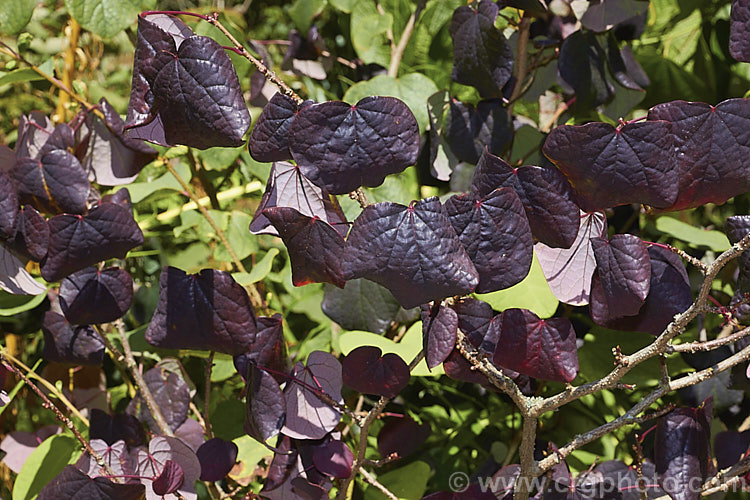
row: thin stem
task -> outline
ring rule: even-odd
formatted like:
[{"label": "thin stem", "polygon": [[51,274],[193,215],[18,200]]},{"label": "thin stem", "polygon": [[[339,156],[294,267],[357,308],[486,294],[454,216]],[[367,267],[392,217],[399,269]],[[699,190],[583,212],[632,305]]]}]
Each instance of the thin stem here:
[{"label": "thin stem", "polygon": [[[68,41],[68,45],[63,54],[64,66],[62,77],[62,82],[68,89],[72,84],[75,72],[76,52],[80,30],[80,26],[73,17],[71,17],[65,30],[66,37]],[[59,120],[65,121],[66,117],[66,105],[68,101],[69,94],[61,90],[58,99],[56,114]]]},{"label": "thin stem", "polygon": [[391,500],[399,500],[399,498],[395,495],[383,485],[373,476],[363,468],[360,467],[359,471],[362,475],[366,482],[378,489],[381,492],[388,498]]},{"label": "thin stem", "polygon": [[398,70],[404,53],[414,29],[417,20],[426,3],[426,0],[420,0],[415,10],[409,18],[397,45],[392,47],[391,54],[391,59],[387,73],[387,75],[394,78],[398,76]]},{"label": "thin stem", "polygon": [[209,440],[213,437],[212,429],[210,421],[209,406],[210,402],[211,386],[211,376],[213,365],[213,361],[215,352],[211,350],[206,361],[205,376],[204,411],[203,422],[204,420],[204,429]]},{"label": "thin stem", "polygon": [[513,104],[520,96],[524,87],[524,81],[527,75],[527,71],[528,59],[527,55],[528,45],[530,35],[531,19],[524,15],[520,21],[518,29],[518,38],[517,55],[513,72],[516,80],[510,99],[510,104],[508,108],[509,115],[512,115]]},{"label": "thin stem", "polygon": [[659,247],[667,250],[672,252],[676,254],[688,262],[692,265],[698,268],[701,272],[705,274],[708,266],[702,262],[698,259],[688,254],[682,250],[671,245],[659,243],[654,242],[644,241],[645,244]]},{"label": "thin stem", "polygon": [[113,324],[118,332],[124,351],[126,364],[135,382],[144,401],[159,429],[162,434],[170,437],[174,437],[174,433],[167,423],[164,417],[154,399],[140,371],[134,358],[122,320],[116,320]]},{"label": "thin stem", "polygon": [[689,352],[689,353],[710,351],[731,343],[733,343],[740,339],[750,335],[750,326],[724,337],[704,342],[692,342],[684,344],[673,345],[671,344],[666,347],[665,352],[668,354],[675,352]]}]

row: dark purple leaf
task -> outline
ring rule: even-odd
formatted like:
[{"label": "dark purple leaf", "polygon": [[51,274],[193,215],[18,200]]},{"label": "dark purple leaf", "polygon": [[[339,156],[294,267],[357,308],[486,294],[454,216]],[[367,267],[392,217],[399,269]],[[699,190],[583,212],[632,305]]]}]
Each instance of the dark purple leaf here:
[{"label": "dark purple leaf", "polygon": [[387,175],[400,172],[407,167],[416,163],[419,146],[419,132],[416,120],[407,105],[395,97],[365,97],[354,106],[337,100],[308,106],[300,110],[291,127],[289,139],[291,152],[303,173],[316,184],[327,189],[331,194],[345,194],[361,186],[375,187],[381,184]]},{"label": "dark purple leaf", "polygon": [[561,46],[558,61],[558,76],[575,92],[577,108],[589,109],[609,101],[615,93],[615,86],[607,79],[606,70],[606,53],[598,41],[595,32],[584,32],[579,30],[566,37]]},{"label": "dark purple leaf", "polygon": [[138,175],[141,169],[146,165],[156,159],[157,153],[154,149],[138,140],[124,137],[124,131],[125,123],[106,99],[102,98],[99,102],[98,107],[104,115],[104,120],[92,112],[86,116],[84,135],[79,146],[85,148],[85,153],[81,159],[81,163],[92,181],[104,186],[114,186],[131,183]]},{"label": "dark purple leaf", "polygon": [[454,65],[451,77],[454,81],[466,85],[474,86],[483,98],[502,97],[502,88],[510,79],[513,66],[513,56],[511,48],[501,31],[494,26],[499,10],[496,4],[487,0],[481,0],[476,9],[468,6],[461,6],[454,11],[450,26],[450,33],[453,40]]},{"label": "dark purple leaf", "polygon": [[31,205],[27,205],[17,210],[15,232],[13,236],[7,240],[6,244],[19,254],[36,262],[40,261],[46,256],[49,242],[49,228],[46,220]]},{"label": "dark purple leaf", "polygon": [[465,104],[455,98],[450,100],[448,117],[446,123],[447,137],[451,150],[460,161],[476,164],[485,150],[493,154],[501,154],[505,149],[513,135],[513,128],[508,117],[508,112],[501,99],[484,100],[479,102],[476,109],[471,105]]},{"label": "dark purple leaf", "polygon": [[675,167],[675,152],[671,123],[664,121],[648,121],[622,125],[616,128],[609,124],[597,122],[579,126],[562,125],[554,129],[547,139],[543,147],[544,154],[565,174],[576,192],[579,206],[585,211],[598,210],[624,204],[638,203],[660,208],[666,208],[673,204],[678,195],[679,175]]},{"label": "dark purple leaf", "polygon": [[399,458],[404,458],[409,456],[416,452],[431,434],[431,429],[428,423],[417,424],[410,416],[388,418],[377,435],[377,447],[381,457],[386,458],[395,452]]},{"label": "dark purple leaf", "polygon": [[373,346],[360,346],[348,353],[342,362],[343,370],[343,381],[345,385],[358,392],[366,394],[373,394],[391,398],[396,396],[409,384],[410,376],[408,367],[401,357],[393,353],[383,355],[380,348]]},{"label": "dark purple leaf", "polygon": [[479,283],[475,290],[479,293],[487,293],[511,287],[521,281],[529,272],[533,256],[533,239],[523,206],[517,194],[510,188],[500,188],[478,200],[468,195],[455,195],[444,204],[451,223],[460,240],[479,273]]},{"label": "dark purple leaf", "polygon": [[57,125],[39,150],[38,155],[33,159],[40,159],[48,153],[55,151],[63,151],[68,152],[74,150],[76,143],[75,132],[68,124],[62,123]]},{"label": "dark purple leaf", "polygon": [[655,440],[655,462],[659,485],[675,500],[696,500],[700,498],[700,488],[695,488],[696,480],[700,485],[711,472],[711,449],[710,442],[711,432],[712,402],[709,398],[700,408],[678,408],[658,419]]},{"label": "dark purple leaf", "polygon": [[147,478],[156,478],[161,475],[167,462],[171,460],[180,465],[184,478],[182,485],[175,493],[187,498],[197,498],[193,485],[200,475],[201,469],[197,456],[188,446],[179,439],[165,436],[156,436],[149,443],[148,451],[141,449],[135,450],[134,457],[136,465],[136,474],[142,476],[141,483],[146,485],[147,498],[159,498],[153,490],[153,480]]},{"label": "dark purple leaf", "polygon": [[314,447],[312,458],[315,466],[320,472],[329,476],[337,478],[346,478],[350,476],[354,457],[350,448],[342,440],[332,439],[324,444]]},{"label": "dark purple leaf", "polygon": [[423,341],[427,366],[431,369],[437,366],[445,360],[454,348],[456,343],[458,324],[458,315],[451,307],[443,306],[436,302],[432,308],[427,304],[421,305],[421,316],[423,328]]},{"label": "dark purple leaf", "polygon": [[649,254],[644,243],[636,236],[628,234],[619,234],[613,236],[609,241],[604,238],[592,238],[591,241],[597,266],[597,272],[602,285],[603,296],[608,306],[608,311],[610,318],[637,315],[649,292],[651,271]]},{"label": "dark purple leaf", "polygon": [[649,1],[637,0],[602,0],[591,3],[581,19],[583,26],[593,31],[602,32],[609,30],[614,26],[623,21],[646,12],[649,5]]},{"label": "dark purple leaf", "polygon": [[634,56],[631,47],[626,44],[621,50],[614,33],[610,30],[607,40],[607,53],[609,66],[612,73],[620,84],[627,89],[643,92],[643,87],[648,86],[650,82],[647,75]]},{"label": "dark purple leaf", "polygon": [[184,473],[181,466],[176,462],[172,460],[167,460],[164,464],[162,471],[153,481],[152,486],[153,490],[156,495],[164,495],[176,492],[182,485],[184,481]]},{"label": "dark purple leaf", "polygon": [[94,267],[90,267],[69,276],[61,282],[59,295],[61,308],[67,320],[73,324],[91,324],[108,323],[123,316],[129,310],[133,297],[133,282],[127,271],[117,267],[111,267],[101,270]]},{"label": "dark purple leaf", "polygon": [[[161,14],[138,18],[138,37],[134,62],[133,89],[128,110],[127,137],[142,139],[162,145],[183,144],[201,149],[218,146],[235,147],[243,144],[243,137],[251,122],[250,115],[244,102],[238,78],[231,61],[221,46],[211,38],[192,35],[181,21]],[[180,32],[180,36],[173,36],[156,23],[171,23]]]},{"label": "dark purple leaf", "polygon": [[735,464],[747,453],[750,446],[750,431],[736,432],[738,431],[723,431],[716,434],[714,438],[714,452],[716,456],[718,469],[722,470]]},{"label": "dark purple leaf", "polygon": [[250,351],[257,328],[256,320],[246,291],[227,272],[211,269],[204,269],[197,274],[191,275],[172,267],[165,267],[160,278],[160,295],[156,311],[145,334],[148,342],[155,346],[171,349],[192,349],[211,350],[237,355]]},{"label": "dark purple leaf", "polygon": [[326,286],[321,308],[326,315],[346,330],[363,330],[380,334],[384,332],[396,317],[401,308],[399,304],[390,292],[384,287],[369,280],[359,278],[347,281],[343,289]]},{"label": "dark purple leaf", "polygon": [[273,164],[263,196],[250,226],[250,231],[254,234],[270,234],[278,236],[278,233],[271,223],[263,214],[263,210],[274,207],[291,207],[307,217],[317,217],[333,226],[342,236],[346,236],[348,229],[345,217],[335,197],[330,195],[326,190],[315,185],[301,173],[299,167],[286,162],[279,162]]},{"label": "dark purple leaf", "polygon": [[512,167],[499,157],[484,152],[477,165],[472,182],[471,193],[474,198],[481,198],[501,187],[511,187],[518,195],[524,207],[532,234],[541,242],[551,247],[560,248],[569,248],[573,243],[578,232],[580,222],[579,209],[573,200],[574,194],[566,178],[555,168],[531,166]]},{"label": "dark purple leaf", "polygon": [[39,159],[25,158],[20,158],[11,172],[17,186],[20,203],[30,204],[41,211],[53,214],[65,212],[77,214],[83,214],[86,210],[86,203],[90,188],[90,184],[85,171],[76,157],[67,151],[54,149],[43,155]]},{"label": "dark purple leaf", "polygon": [[103,477],[91,478],[72,465],[67,465],[64,470],[41,490],[37,498],[41,500],[81,499],[94,500],[143,500],[145,493],[145,487],[141,484],[126,484],[116,483]]},{"label": "dark purple leaf", "polygon": [[409,207],[394,203],[379,203],[367,206],[355,221],[347,241],[343,269],[345,280],[363,277],[379,283],[389,289],[404,308],[410,308],[430,301],[472,292],[478,284],[478,273],[457,236],[443,207],[437,198],[433,197],[417,202],[412,202]]},{"label": "dark purple leaf", "polygon": [[679,210],[700,206],[709,203],[723,203],[728,199],[749,190],[750,164],[747,159],[750,154],[750,102],[744,99],[729,99],[714,106],[698,102],[674,101],[655,106],[649,111],[648,120],[663,120],[671,122],[675,148],[677,152],[673,169],[677,172],[679,194],[668,210]]},{"label": "dark purple leaf", "polygon": [[18,133],[18,137],[15,148],[16,158],[22,158],[26,157],[33,158],[37,158],[41,149],[47,141],[50,135],[56,129],[51,120],[42,111],[33,111],[27,115],[22,115],[19,121]]},{"label": "dark purple leaf", "polygon": [[278,382],[271,374],[251,363],[247,368],[244,377],[248,377],[247,384],[246,407],[244,429],[247,434],[262,443],[280,432],[283,426],[286,414],[286,400]]},{"label": "dark purple leaf", "polygon": [[121,205],[107,203],[94,208],[85,216],[63,214],[51,218],[48,222],[50,233],[48,252],[41,264],[41,274],[48,281],[57,281],[72,273],[109,258],[124,258],[129,250],[143,243],[143,235],[131,212]]},{"label": "dark purple leaf", "polygon": [[322,401],[312,390],[321,391],[338,403],[344,403],[341,396],[342,378],[342,367],[340,362],[331,354],[321,351],[313,351],[308,358],[307,363],[304,367],[298,362],[293,375],[296,381],[288,383],[285,393],[287,412],[286,420],[282,433],[296,439],[319,439],[335,428],[341,417],[339,410]]},{"label": "dark purple leaf", "polygon": [[[638,476],[633,467],[629,467],[619,460],[612,460],[599,463],[593,471],[601,475],[606,484],[612,484],[612,491],[619,491],[622,495],[622,500],[640,500],[641,497],[638,488]],[[667,495],[656,483],[653,463],[645,460],[642,465],[642,471],[648,499],[655,499]]]},{"label": "dark purple leaf", "polygon": [[329,498],[328,493],[325,488],[316,484],[312,484],[306,479],[300,475],[291,479],[290,482],[295,499],[306,500],[326,500]]},{"label": "dark purple leaf", "polygon": [[218,481],[224,479],[235,464],[238,452],[238,448],[236,444],[230,441],[226,441],[220,438],[212,438],[204,443],[197,451],[197,456],[201,466],[201,474],[200,479],[204,481]]},{"label": "dark purple leaf", "polygon": [[15,232],[15,223],[18,210],[19,200],[15,185],[9,174],[5,170],[0,170],[0,238],[5,239],[11,238]]},{"label": "dark purple leaf", "polygon": [[607,233],[606,226],[606,218],[603,212],[594,212],[587,214],[581,214],[579,230],[573,245],[566,249],[556,248],[551,248],[542,243],[537,243],[534,248],[544,274],[552,292],[559,301],[573,305],[584,305],[588,303],[591,287],[591,278],[596,267],[596,262],[592,246],[591,239],[605,237]]},{"label": "dark purple leaf", "polygon": [[[462,332],[468,336],[470,340],[478,346],[484,339],[493,316],[493,312],[491,306],[485,302],[472,298],[465,298],[455,302],[451,307],[457,313],[458,319],[458,327]],[[494,344],[491,350],[494,351]]]},{"label": "dark purple leaf", "polygon": [[135,416],[127,414],[116,414],[112,416],[98,409],[92,407],[90,417],[89,436],[91,440],[99,439],[111,445],[122,439],[129,447],[133,448],[147,444],[147,439],[141,423]]},{"label": "dark purple leaf", "polygon": [[132,204],[129,191],[128,189],[119,189],[118,191],[111,194],[108,194],[102,197],[99,204],[111,203],[120,205],[126,208],[132,212]]},{"label": "dark purple leaf", "polygon": [[595,323],[613,329],[627,331],[639,331],[659,335],[663,330],[673,319],[675,315],[684,311],[692,304],[693,298],[687,273],[681,259],[675,254],[659,247],[651,246],[648,250],[651,266],[650,290],[645,302],[637,315],[633,316],[611,319],[603,298],[600,281],[596,274],[592,280],[591,299],[591,316]]},{"label": "dark purple leaf", "polygon": [[278,439],[276,450],[278,450],[274,455],[271,464],[269,465],[266,480],[263,487],[262,493],[279,488],[294,471],[297,463],[298,455],[298,451],[291,439],[288,436],[281,434]]},{"label": "dark purple leaf", "polygon": [[[124,441],[118,441],[110,445],[102,440],[92,438],[89,443],[92,449],[102,457],[106,465],[117,475],[133,475],[135,471],[130,459],[127,446]],[[84,453],[77,462],[76,466],[91,477],[106,476],[107,472],[103,469],[91,455]]]},{"label": "dark purple leaf", "polygon": [[63,316],[52,311],[45,312],[42,330],[45,339],[43,356],[46,360],[63,363],[85,365],[101,365],[105,352],[104,343],[93,327],[85,325],[81,326],[70,325]]},{"label": "dark purple leaf", "polygon": [[4,245],[0,243],[0,288],[12,294],[18,294],[37,295],[46,291],[46,287],[42,285],[38,282],[26,271],[24,263],[9,249]]},{"label": "dark purple leaf", "polygon": [[300,108],[314,103],[309,100],[299,106],[289,97],[284,94],[277,92],[264,108],[255,124],[249,140],[249,150],[252,157],[261,162],[272,162],[292,159],[292,155],[289,149],[289,132],[293,122]]},{"label": "dark purple leaf", "polygon": [[345,243],[341,235],[330,225],[317,217],[308,217],[289,207],[274,207],[263,210],[263,215],[271,221],[288,250],[292,269],[292,281],[295,286],[302,286],[306,284],[317,282],[327,282],[342,288],[345,284],[341,268],[341,261]]},{"label": "dark purple leaf", "polygon": [[261,367],[269,369],[276,373],[271,373],[280,384],[288,380],[277,373],[287,374],[288,370],[287,365],[288,360],[284,338],[281,313],[270,317],[257,317],[258,328],[248,352],[235,356],[234,361],[235,367],[244,381],[249,362]]},{"label": "dark purple leaf", "polygon": [[493,320],[490,329],[499,328],[500,332],[493,360],[497,364],[535,378],[564,382],[572,382],[578,371],[578,363],[576,341],[576,335],[570,320],[563,318],[540,319],[533,312],[523,309],[506,309],[502,314],[500,321]]},{"label": "dark purple leaf", "polygon": [[750,30],[750,1],[746,0],[733,0],[732,3],[730,19],[730,27],[729,50],[731,55],[737,60],[743,62],[750,62],[750,36],[747,35]]},{"label": "dark purple leaf", "polygon": [[[173,431],[179,427],[187,418],[190,400],[190,389],[185,381],[177,373],[165,370],[157,366],[143,373],[144,380],[160,410],[166,422]],[[146,404],[141,401],[139,416],[140,420],[146,422],[152,430],[158,428]]]}]

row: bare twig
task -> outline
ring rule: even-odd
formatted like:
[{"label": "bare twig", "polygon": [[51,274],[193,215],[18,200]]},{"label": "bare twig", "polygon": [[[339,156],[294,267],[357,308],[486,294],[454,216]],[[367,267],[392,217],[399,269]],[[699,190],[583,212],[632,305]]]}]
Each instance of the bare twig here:
[{"label": "bare twig", "polygon": [[376,478],[369,473],[363,468],[360,467],[359,470],[366,482],[378,489],[381,492],[388,498],[392,500],[399,500],[399,498],[395,495],[382,484],[376,480]]},{"label": "bare twig", "polygon": [[527,75],[528,56],[527,58],[529,35],[530,37],[531,18],[524,16],[520,21],[518,29],[518,39],[517,54],[513,73],[516,80],[510,99],[510,104],[508,108],[509,115],[512,114],[513,104],[520,96],[524,87],[524,81]]},{"label": "bare twig", "polygon": [[707,496],[719,492],[727,492],[731,488],[736,486],[742,483],[743,476],[750,470],[750,456],[747,456],[731,467],[721,471],[704,483],[701,494]]},{"label": "bare twig", "polygon": [[704,342],[690,342],[690,343],[674,345],[670,344],[665,348],[665,352],[668,354],[675,352],[689,352],[689,353],[710,351],[735,342],[740,339],[750,335],[750,326],[724,337]]},{"label": "bare twig", "polygon": [[209,440],[213,437],[212,429],[210,421],[210,414],[209,410],[211,389],[211,375],[213,367],[214,351],[210,351],[209,355],[206,361],[205,376],[204,408],[204,414],[203,419],[205,432]]}]

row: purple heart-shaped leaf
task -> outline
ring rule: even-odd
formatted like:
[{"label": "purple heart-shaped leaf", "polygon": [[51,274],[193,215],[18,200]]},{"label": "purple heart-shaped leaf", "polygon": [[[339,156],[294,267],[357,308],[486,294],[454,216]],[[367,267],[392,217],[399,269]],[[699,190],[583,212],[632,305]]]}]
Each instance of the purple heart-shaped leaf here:
[{"label": "purple heart-shaped leaf", "polygon": [[345,282],[341,268],[341,261],[345,243],[341,235],[330,225],[317,217],[308,217],[301,214],[295,209],[287,207],[275,207],[264,209],[263,215],[268,218],[277,230],[289,253],[292,270],[292,280],[295,287],[315,282],[327,282],[343,288]]},{"label": "purple heart-shaped leaf", "polygon": [[153,480],[161,475],[167,462],[171,460],[177,463],[181,467],[184,479],[182,485],[174,492],[188,498],[195,498],[194,483],[199,478],[201,469],[197,456],[189,447],[178,438],[163,436],[156,436],[149,443],[148,451],[141,448],[134,450],[133,456],[136,466],[136,474],[143,477],[139,480],[146,486],[147,497],[152,498],[156,496],[153,486]]},{"label": "purple heart-shaped leaf", "polygon": [[[177,429],[187,418],[190,400],[190,389],[185,380],[175,372],[165,370],[157,365],[144,373],[143,378],[169,427],[173,430]],[[140,420],[146,422],[152,430],[158,428],[146,404],[141,402],[139,416]]]},{"label": "purple heart-shaped leaf", "polygon": [[91,324],[108,323],[123,316],[129,310],[133,297],[133,284],[132,279],[126,271],[120,268],[112,267],[101,270],[91,267],[70,275],[62,281],[59,295],[61,308],[67,320],[73,324]]},{"label": "purple heart-shaped leaf", "polygon": [[423,330],[423,341],[427,366],[431,369],[437,366],[444,361],[455,347],[458,327],[458,317],[456,312],[452,308],[436,303],[432,308],[427,304],[421,305],[421,315]]},{"label": "purple heart-shaped leaf", "polygon": [[444,205],[455,231],[479,273],[479,283],[475,290],[480,293],[487,293],[511,287],[523,280],[530,270],[533,256],[533,240],[522,202],[511,188],[500,188],[477,200],[468,195],[454,195]]},{"label": "purple heart-shaped leaf", "polygon": [[93,479],[72,465],[67,466],[39,492],[38,500],[55,500],[76,498],[94,500],[110,500],[116,498],[120,500],[142,500],[146,492],[143,484],[126,484],[116,483],[104,477],[98,477]]},{"label": "purple heart-shaped leaf", "polygon": [[323,444],[314,447],[312,457],[315,467],[323,474],[336,478],[346,478],[350,476],[354,458],[352,451],[342,440],[333,439]]},{"label": "purple heart-shaped leaf", "polygon": [[18,210],[19,200],[17,191],[14,182],[6,171],[0,169],[0,238],[5,239],[11,238],[15,232],[15,221]]},{"label": "purple heart-shaped leaf", "polygon": [[201,445],[198,449],[196,453],[201,466],[201,474],[200,479],[204,481],[218,481],[225,478],[235,464],[238,452],[238,448],[236,444],[230,441],[226,441],[220,438],[212,438]]},{"label": "purple heart-shaped leaf", "polygon": [[604,238],[593,238],[591,241],[597,266],[597,271],[602,287],[603,294],[607,303],[610,317],[631,316],[637,314],[644,302],[650,290],[651,267],[649,255],[645,245],[637,236],[626,234],[619,234],[613,236],[609,241]]},{"label": "purple heart-shaped leaf", "polygon": [[90,189],[90,185],[87,174],[76,157],[66,150],[54,149],[42,155],[39,159],[25,158],[20,158],[11,172],[18,188],[18,195],[21,203],[30,204],[41,211],[53,214],[65,212],[77,214],[83,214],[86,210],[86,203]]},{"label": "purple heart-shaped leaf", "polygon": [[13,236],[6,241],[7,245],[19,254],[36,262],[43,260],[47,253],[50,233],[48,223],[40,213],[29,204],[17,210],[15,232]]},{"label": "purple heart-shaped leaf", "polygon": [[431,434],[431,430],[428,423],[418,424],[409,416],[402,417],[393,417],[387,418],[377,437],[377,447],[381,457],[385,458],[394,453],[400,458],[404,458],[415,453]]},{"label": "purple heart-shaped leaf", "polygon": [[256,320],[247,293],[232,277],[229,273],[212,269],[203,269],[200,273],[191,275],[172,267],[165,267],[160,278],[160,293],[157,308],[145,334],[147,341],[153,345],[164,348],[213,350],[235,355],[250,351],[257,328]]},{"label": "purple heart-shaped leaf", "polygon": [[288,371],[287,366],[288,361],[283,332],[282,316],[278,313],[271,317],[257,317],[258,328],[248,352],[235,356],[233,361],[236,369],[242,378],[245,379],[248,364],[252,363],[262,368],[268,368],[279,383],[287,381],[286,375]]},{"label": "purple heart-shaped leaf", "polygon": [[361,346],[349,352],[343,361],[343,380],[345,385],[358,392],[366,394],[373,394],[391,398],[396,396],[409,384],[410,376],[408,367],[401,357],[393,353],[383,355],[380,348],[373,346]]},{"label": "purple heart-shaped leaf", "polygon": [[400,172],[407,167],[416,163],[419,146],[419,129],[415,118],[407,105],[395,97],[365,97],[354,106],[337,100],[308,106],[299,111],[290,129],[290,148],[293,156],[304,174],[316,184],[327,189],[331,194],[342,194],[350,192],[361,186],[375,187],[381,184],[387,175]]},{"label": "purple heart-shaped leaf", "polygon": [[99,409],[91,408],[89,434],[91,440],[97,439],[101,440],[111,445],[121,440],[125,442],[128,447],[134,448],[146,444],[147,440],[144,430],[140,422],[135,416],[123,413],[116,414],[112,416]]},{"label": "purple heart-shaped leaf", "polygon": [[484,100],[479,102],[475,110],[473,105],[463,103],[454,98],[449,101],[449,113],[446,120],[447,137],[451,150],[460,161],[476,164],[485,150],[493,154],[501,154],[507,146],[513,135],[513,128],[508,117],[508,110],[504,107],[501,99]]},{"label": "purple heart-shaped leaf", "polygon": [[22,115],[19,120],[18,135],[15,148],[16,158],[22,158],[26,157],[33,158],[37,158],[41,149],[47,141],[55,129],[55,127],[51,120],[41,111],[33,111],[27,115]]},{"label": "purple heart-shaped leaf", "polygon": [[246,368],[243,377],[247,378],[246,405],[244,429],[247,434],[262,443],[280,432],[283,426],[286,414],[286,400],[278,382],[271,374],[251,363]]},{"label": "purple heart-shaped leaf", "polygon": [[730,19],[730,27],[729,50],[732,57],[741,62],[750,62],[750,38],[747,33],[750,32],[750,3],[746,0],[733,0],[732,3]]},{"label": "purple heart-shaped leaf", "polygon": [[[103,459],[105,464],[117,475],[131,475],[135,472],[128,453],[128,449],[125,441],[119,441],[109,444],[102,440],[92,438],[89,443],[92,449],[100,455]],[[91,477],[106,476],[106,472],[90,454],[84,453],[77,462],[76,466]]]},{"label": "purple heart-shaped leaf", "polygon": [[578,371],[576,335],[570,320],[563,318],[540,319],[533,312],[523,309],[506,309],[499,318],[500,321],[493,320],[490,329],[499,327],[500,331],[493,361],[497,364],[535,378],[564,382],[572,382]]},{"label": "purple heart-shaped leaf", "polygon": [[93,327],[85,325],[81,326],[70,325],[63,316],[52,311],[45,312],[42,328],[45,341],[44,346],[43,357],[47,360],[61,363],[87,365],[102,365],[105,349],[104,343]]},{"label": "purple heart-shaped leaf", "polygon": [[164,495],[176,492],[184,483],[184,473],[182,467],[176,462],[172,460],[167,460],[164,464],[162,471],[153,481],[152,486],[153,490],[156,495]]},{"label": "purple heart-shaped leaf", "polygon": [[308,100],[300,105],[284,94],[277,92],[266,105],[255,124],[249,140],[249,150],[252,157],[261,162],[271,162],[293,159],[289,147],[289,131],[298,112],[301,108],[314,103]]},{"label": "purple heart-shaped leaf", "polygon": [[404,308],[410,308],[430,301],[472,292],[478,284],[478,273],[452,226],[445,210],[437,198],[433,197],[416,202],[408,206],[386,202],[367,206],[355,221],[346,244],[343,266],[344,279],[363,277],[379,283],[389,289]]}]

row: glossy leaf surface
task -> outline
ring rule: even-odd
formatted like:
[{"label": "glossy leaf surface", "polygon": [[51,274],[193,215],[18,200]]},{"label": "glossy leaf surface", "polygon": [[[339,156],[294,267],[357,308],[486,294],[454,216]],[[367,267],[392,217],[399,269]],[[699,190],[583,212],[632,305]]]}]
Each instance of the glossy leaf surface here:
[{"label": "glossy leaf surface", "polygon": [[[299,107],[291,98],[282,93],[277,92],[264,108],[253,128],[249,141],[249,150],[253,158],[262,162],[273,162],[292,159],[292,155],[289,149],[289,132]],[[312,104],[312,102],[305,102],[302,106]]]},{"label": "glossy leaf surface", "polygon": [[29,204],[17,210],[16,220],[15,233],[12,237],[8,239],[7,245],[19,254],[36,262],[40,261],[46,256],[48,248],[50,231],[47,222],[41,214]]},{"label": "glossy leaf surface", "polygon": [[238,454],[238,448],[236,444],[230,441],[226,441],[220,438],[212,438],[200,446],[196,453],[201,466],[201,472],[200,479],[204,481],[218,481],[225,478],[234,465]]},{"label": "glossy leaf surface", "polygon": [[750,36],[747,35],[750,31],[750,3],[746,0],[733,0],[731,9],[730,26],[729,53],[737,60],[744,62],[750,62]]},{"label": "glossy leaf surface", "polygon": [[455,347],[458,327],[458,314],[451,308],[437,303],[432,307],[426,304],[422,305],[421,314],[423,329],[423,340],[425,351],[425,357],[428,368],[432,369],[444,361]]},{"label": "glossy leaf surface", "polygon": [[90,186],[87,175],[77,158],[67,151],[56,149],[43,154],[39,159],[25,158],[19,159],[11,173],[18,188],[18,195],[21,203],[32,205],[40,211],[55,214],[64,212],[78,214],[85,213]]},{"label": "glossy leaf surface", "polygon": [[604,297],[607,303],[610,317],[629,316],[637,314],[649,293],[651,272],[650,259],[645,245],[637,236],[626,234],[618,234],[607,240],[603,238],[593,238],[591,241]]}]

